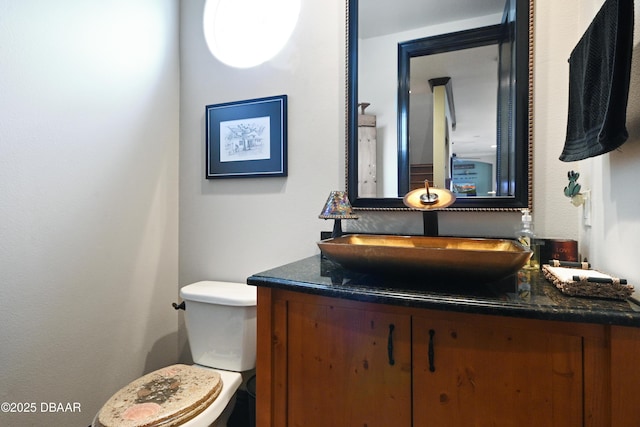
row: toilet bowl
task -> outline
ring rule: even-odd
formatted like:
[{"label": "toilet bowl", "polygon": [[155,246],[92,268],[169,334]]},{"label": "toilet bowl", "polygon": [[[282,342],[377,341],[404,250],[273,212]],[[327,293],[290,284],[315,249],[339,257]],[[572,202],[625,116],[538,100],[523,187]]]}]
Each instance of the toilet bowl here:
[{"label": "toilet bowl", "polygon": [[[92,426],[99,427],[141,426],[158,427],[178,426],[183,427],[204,427],[217,426],[224,422],[233,406],[234,396],[242,382],[242,372],[255,369],[256,347],[256,291],[254,287],[238,283],[202,281],[184,287],[179,291],[184,303],[186,329],[194,364],[193,366],[175,365],[158,370],[133,381],[112,396],[94,418]],[[142,397],[153,387],[163,398],[147,402]],[[138,411],[134,417],[133,410]]]}]

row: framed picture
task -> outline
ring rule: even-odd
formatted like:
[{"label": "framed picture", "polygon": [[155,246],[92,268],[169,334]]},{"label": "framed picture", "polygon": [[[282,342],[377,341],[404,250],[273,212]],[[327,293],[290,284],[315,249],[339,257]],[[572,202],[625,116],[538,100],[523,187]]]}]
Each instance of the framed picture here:
[{"label": "framed picture", "polygon": [[206,106],[206,179],[269,176],[276,177],[287,176],[287,95],[278,96]]}]

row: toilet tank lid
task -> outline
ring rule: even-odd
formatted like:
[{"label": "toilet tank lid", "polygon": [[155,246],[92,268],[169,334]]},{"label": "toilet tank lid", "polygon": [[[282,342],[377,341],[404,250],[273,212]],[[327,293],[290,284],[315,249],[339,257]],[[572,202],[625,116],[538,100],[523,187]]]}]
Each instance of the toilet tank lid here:
[{"label": "toilet tank lid", "polygon": [[257,301],[256,288],[242,283],[238,283],[214,281],[200,281],[180,288],[180,297],[185,300],[214,304],[233,306],[255,306]]}]

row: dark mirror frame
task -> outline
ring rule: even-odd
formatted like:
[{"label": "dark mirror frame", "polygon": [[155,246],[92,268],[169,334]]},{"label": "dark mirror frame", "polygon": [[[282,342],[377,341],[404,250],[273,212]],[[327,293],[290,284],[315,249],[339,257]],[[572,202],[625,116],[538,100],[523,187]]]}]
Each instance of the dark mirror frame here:
[{"label": "dark mirror frame", "polygon": [[[515,121],[515,165],[516,185],[514,197],[458,198],[454,204],[445,210],[456,211],[518,211],[524,208],[532,209],[532,195],[533,83],[533,0],[516,0],[516,108]],[[358,130],[357,126],[358,102],[358,0],[347,0],[347,44],[346,133],[346,186],[350,201],[354,208],[361,210],[410,210],[402,203],[402,197],[388,198],[358,198],[358,179],[357,175],[358,163]],[[437,36],[430,38],[436,41],[446,39],[446,46],[436,46],[439,51],[451,46],[451,42],[470,43],[461,32],[459,41],[455,37]],[[406,137],[400,138],[403,130],[399,125],[399,141],[398,156],[399,160],[406,159],[407,153]],[[398,57],[399,74],[406,63],[411,55],[407,54]],[[405,104],[399,99],[399,113]],[[397,83],[403,84],[401,74]]]}]

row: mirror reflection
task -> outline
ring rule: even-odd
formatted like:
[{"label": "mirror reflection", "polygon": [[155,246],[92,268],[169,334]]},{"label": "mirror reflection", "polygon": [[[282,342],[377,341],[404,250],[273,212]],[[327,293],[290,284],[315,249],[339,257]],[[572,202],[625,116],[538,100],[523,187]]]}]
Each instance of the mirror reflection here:
[{"label": "mirror reflection", "polygon": [[[376,0],[350,0],[350,88],[349,122],[355,124],[349,128],[348,189],[354,207],[400,207],[399,199],[412,189],[424,186],[424,179],[456,193],[458,199],[477,199],[456,201],[456,207],[478,207],[515,208],[528,206],[528,158],[528,2],[523,0],[458,0],[442,3],[429,0],[399,0],[395,2]],[[516,12],[517,6],[524,9],[524,29],[516,30],[523,20]],[[518,45],[524,53],[516,54]]]},{"label": "mirror reflection", "polygon": [[[447,188],[455,193],[456,197],[469,196],[495,196],[497,192],[496,176],[497,160],[497,94],[498,46],[492,45],[411,58],[410,63],[408,148],[409,152],[409,190],[422,187],[425,179],[442,188]],[[396,195],[390,191],[389,196]],[[465,66],[472,63],[473,67]]]}]

